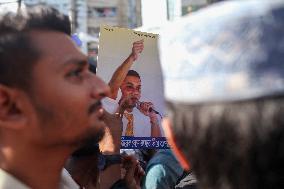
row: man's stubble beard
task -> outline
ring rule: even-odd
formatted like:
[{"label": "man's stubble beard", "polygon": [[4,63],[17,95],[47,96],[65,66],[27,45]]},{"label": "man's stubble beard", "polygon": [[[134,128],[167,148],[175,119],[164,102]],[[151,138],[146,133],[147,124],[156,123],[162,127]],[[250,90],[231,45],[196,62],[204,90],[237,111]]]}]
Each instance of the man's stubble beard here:
[{"label": "man's stubble beard", "polygon": [[[90,143],[91,142],[98,143],[103,137],[105,133],[105,127],[96,127],[96,124],[92,124],[89,129],[86,129],[85,133],[72,139],[68,140],[69,141],[62,139],[61,141],[60,139],[56,140],[56,139],[50,143],[43,143],[47,146],[61,146],[59,145],[66,146],[73,146],[80,147]],[[39,123],[39,127],[43,128],[43,132],[45,132],[45,130],[43,127],[55,127],[53,128],[48,128],[51,129],[56,129],[55,125],[59,126],[59,122],[56,118],[56,113],[49,108],[32,100],[32,103],[35,109]],[[93,112],[89,109],[92,109],[92,106],[90,106],[87,112],[89,116]]]},{"label": "man's stubble beard", "polygon": [[83,137],[82,140],[79,140],[79,144],[81,147],[87,145],[92,144],[96,144],[100,142],[103,138],[105,134],[105,127],[100,128],[98,131],[94,132],[94,134],[90,134],[92,133],[88,132],[89,134],[89,136]]}]

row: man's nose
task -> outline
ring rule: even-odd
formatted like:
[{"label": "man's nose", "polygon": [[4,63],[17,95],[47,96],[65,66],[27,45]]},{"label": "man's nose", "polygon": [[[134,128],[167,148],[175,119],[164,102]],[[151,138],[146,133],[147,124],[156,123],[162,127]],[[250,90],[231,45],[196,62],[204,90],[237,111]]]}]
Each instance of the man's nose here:
[{"label": "man's nose", "polygon": [[136,96],[140,94],[140,91],[138,89],[134,89],[133,94],[136,95]]},{"label": "man's nose", "polygon": [[110,89],[108,85],[101,79],[97,76],[95,75],[91,82],[92,82],[92,92],[91,94],[93,98],[97,99],[101,99],[105,97],[110,95]]}]

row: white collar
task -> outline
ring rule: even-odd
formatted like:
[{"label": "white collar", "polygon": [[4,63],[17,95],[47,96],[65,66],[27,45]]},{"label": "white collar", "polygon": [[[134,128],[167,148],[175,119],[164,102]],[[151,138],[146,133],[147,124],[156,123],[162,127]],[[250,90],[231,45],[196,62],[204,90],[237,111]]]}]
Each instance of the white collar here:
[{"label": "white collar", "polygon": [[0,167],[0,188],[3,189],[30,189],[30,187],[29,187],[10,174],[2,169]]},{"label": "white collar", "polygon": [[[0,168],[0,189],[32,189],[26,185],[12,175]],[[66,169],[63,169],[61,174],[60,187],[58,188],[63,189],[79,189],[80,187],[76,183],[71,177],[67,171]]]}]

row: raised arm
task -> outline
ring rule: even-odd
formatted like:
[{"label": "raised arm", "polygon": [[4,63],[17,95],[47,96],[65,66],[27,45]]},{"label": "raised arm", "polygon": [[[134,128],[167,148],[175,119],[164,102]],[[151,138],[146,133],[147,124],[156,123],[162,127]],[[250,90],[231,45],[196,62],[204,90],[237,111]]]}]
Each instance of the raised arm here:
[{"label": "raised arm", "polygon": [[[103,139],[99,142],[99,145],[101,153],[105,155],[111,155],[120,154],[121,137],[122,129],[122,121],[120,117],[119,117],[115,114],[109,114],[109,113],[105,111],[104,114],[103,119],[107,125]],[[115,164],[108,167],[103,171],[100,172],[100,189],[109,189],[115,182],[121,178],[121,165],[119,164]]]},{"label": "raised arm", "polygon": [[114,101],[117,97],[118,91],[122,83],[125,78],[128,71],[132,65],[134,61],[136,61],[140,53],[143,51],[144,47],[144,40],[142,39],[143,40],[136,41],[133,43],[132,50],[130,54],[122,64],[117,68],[112,76],[111,81],[110,79],[109,84],[111,91],[110,95],[107,97],[114,99]]}]

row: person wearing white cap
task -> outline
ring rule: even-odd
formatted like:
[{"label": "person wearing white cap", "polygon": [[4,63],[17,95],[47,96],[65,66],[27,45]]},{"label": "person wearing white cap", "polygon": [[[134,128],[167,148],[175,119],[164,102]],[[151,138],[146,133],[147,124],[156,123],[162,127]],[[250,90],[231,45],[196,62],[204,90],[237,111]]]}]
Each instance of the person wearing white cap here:
[{"label": "person wearing white cap", "polygon": [[198,180],[198,187],[204,189],[236,189],[283,188],[284,180],[284,93],[284,1],[252,1],[231,1],[219,3],[196,12],[168,26],[161,31],[161,57],[165,86],[165,96],[167,103],[168,118],[163,120],[163,127],[168,140],[181,163],[185,168],[193,170]]}]

